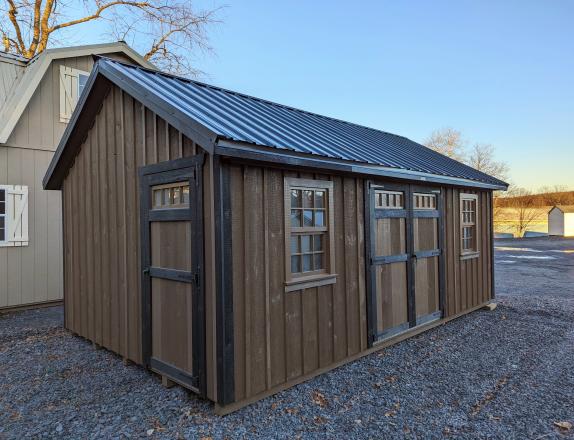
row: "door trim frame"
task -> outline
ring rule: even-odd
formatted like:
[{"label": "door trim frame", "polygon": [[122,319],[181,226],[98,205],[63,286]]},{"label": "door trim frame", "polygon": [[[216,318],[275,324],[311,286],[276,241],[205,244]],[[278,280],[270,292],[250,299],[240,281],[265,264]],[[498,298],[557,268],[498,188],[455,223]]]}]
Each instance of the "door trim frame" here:
[{"label": "door trim frame", "polygon": [[[206,396],[207,385],[206,376],[206,324],[204,278],[203,175],[204,154],[199,154],[194,156],[138,167],[140,214],[140,260],[141,286],[141,328],[142,362],[145,367],[152,368],[159,366],[172,378],[183,385],[188,386],[202,396]],[[193,373],[198,385],[194,388],[186,373],[160,360],[153,359],[151,355],[152,327],[151,318],[151,244],[150,221],[171,221],[182,220],[186,210],[189,219],[189,210],[178,208],[167,210],[161,215],[151,215],[151,186],[165,182],[181,181],[190,180],[190,200],[196,203],[188,209],[192,212],[191,250],[194,291],[192,326],[192,345]],[[153,272],[162,278],[173,279],[177,271],[153,268]],[[189,170],[193,170],[193,178],[189,177]],[[178,281],[190,281],[179,278]]]}]

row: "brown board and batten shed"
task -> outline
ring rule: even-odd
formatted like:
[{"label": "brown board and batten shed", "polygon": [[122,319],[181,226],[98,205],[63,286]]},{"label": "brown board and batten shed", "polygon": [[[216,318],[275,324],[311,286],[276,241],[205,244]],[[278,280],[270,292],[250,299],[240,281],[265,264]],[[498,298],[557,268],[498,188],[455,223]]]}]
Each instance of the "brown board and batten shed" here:
[{"label": "brown board and batten shed", "polygon": [[492,190],[507,188],[503,182],[432,151],[404,137],[314,114],[208,85],[103,58],[99,59],[44,179],[44,187],[63,191],[65,327],[214,401],[220,413],[227,412],[487,304],[494,297],[493,278]]}]

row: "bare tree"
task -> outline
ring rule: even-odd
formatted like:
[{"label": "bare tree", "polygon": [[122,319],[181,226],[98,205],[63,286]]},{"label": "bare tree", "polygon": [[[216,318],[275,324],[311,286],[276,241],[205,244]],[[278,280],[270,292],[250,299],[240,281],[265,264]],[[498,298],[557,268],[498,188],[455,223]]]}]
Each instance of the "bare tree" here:
[{"label": "bare tree", "polygon": [[83,10],[78,13],[78,5],[70,0],[1,0],[0,5],[0,33],[4,50],[31,58],[47,49],[57,38],[68,30],[92,22],[105,22],[108,27],[108,34],[128,42],[143,54],[145,59],[151,61],[161,69],[183,74],[194,74],[198,72],[191,65],[190,52],[210,50],[206,30],[208,25],[217,22],[216,15],[219,9],[200,11],[193,9],[189,0],[82,0]]},{"label": "bare tree", "polygon": [[472,146],[470,153],[465,162],[470,166],[480,171],[504,181],[508,179],[508,167],[506,163],[494,159],[494,147],[489,144],[479,144],[477,143]]},{"label": "bare tree", "polygon": [[528,228],[538,220],[540,214],[535,205],[535,201],[531,192],[523,188],[514,188],[509,196],[510,206],[515,211],[515,228],[518,237],[522,237]]},{"label": "bare tree", "polygon": [[462,138],[461,132],[458,131],[452,128],[445,128],[433,131],[429,138],[424,141],[424,145],[433,150],[439,153],[459,161],[464,161],[466,155],[465,152],[465,143]]}]

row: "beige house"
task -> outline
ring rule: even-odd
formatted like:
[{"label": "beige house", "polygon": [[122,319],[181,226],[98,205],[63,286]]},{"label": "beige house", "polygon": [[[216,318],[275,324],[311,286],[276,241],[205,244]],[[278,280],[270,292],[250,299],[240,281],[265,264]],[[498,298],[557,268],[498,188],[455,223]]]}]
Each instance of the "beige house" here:
[{"label": "beige house", "polygon": [[61,300],[63,292],[62,259],[62,216],[61,196],[59,191],[46,191],[42,189],[42,179],[73,111],[94,63],[93,55],[99,55],[152,68],[154,67],[123,42],[51,49],[30,60],[0,51],[0,311],[22,307],[47,304]]}]

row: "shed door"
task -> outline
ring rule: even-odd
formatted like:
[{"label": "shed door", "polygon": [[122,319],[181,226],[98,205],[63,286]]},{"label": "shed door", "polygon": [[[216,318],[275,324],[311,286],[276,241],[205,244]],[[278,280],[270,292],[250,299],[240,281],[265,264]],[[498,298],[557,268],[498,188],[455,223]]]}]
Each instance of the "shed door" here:
[{"label": "shed door", "polygon": [[201,175],[202,156],[166,162],[141,168],[140,173],[142,240],[142,317],[144,361],[149,368],[201,394],[205,392],[205,331],[204,298],[202,285],[203,261],[203,241]]},{"label": "shed door", "polygon": [[419,325],[440,318],[440,277],[441,235],[440,226],[441,198],[440,190],[425,189],[418,187],[411,187],[413,236],[413,263],[414,280],[416,324]]},{"label": "shed door", "polygon": [[370,304],[371,328],[371,335],[374,340],[381,340],[409,329],[409,293],[410,289],[409,268],[409,242],[410,228],[408,211],[409,205],[408,186],[385,185],[383,186],[372,186],[369,193],[371,210],[370,246],[371,298]]},{"label": "shed door", "polygon": [[444,274],[441,245],[443,241],[441,227],[442,211],[440,190],[410,185],[380,184],[369,182],[367,191],[369,211],[368,221],[369,293],[368,307],[370,343],[375,343],[396,335],[411,328],[440,318],[443,304],[441,291],[444,287]]}]

